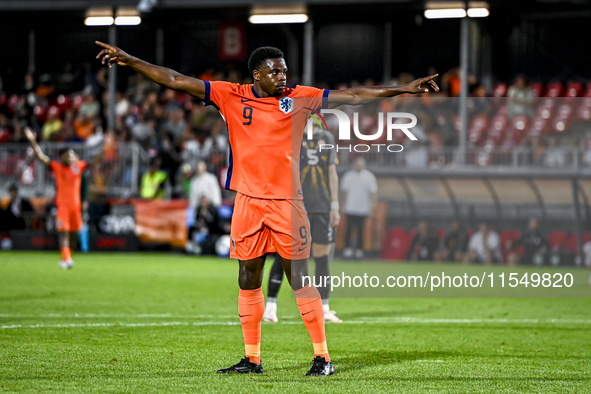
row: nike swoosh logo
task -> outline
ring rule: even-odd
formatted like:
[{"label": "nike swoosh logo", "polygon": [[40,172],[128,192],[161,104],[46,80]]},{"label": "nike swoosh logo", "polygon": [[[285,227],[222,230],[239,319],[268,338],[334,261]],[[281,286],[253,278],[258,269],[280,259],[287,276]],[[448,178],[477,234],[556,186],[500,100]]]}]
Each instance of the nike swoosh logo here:
[{"label": "nike swoosh logo", "polygon": [[252,99],[246,99],[242,98],[241,101],[243,103],[250,101],[252,101]]},{"label": "nike swoosh logo", "polygon": [[251,315],[240,315],[239,313],[239,317],[241,318],[244,317],[253,316]]},{"label": "nike swoosh logo", "polygon": [[303,250],[307,249],[307,245],[306,247],[298,249],[298,252],[305,251]]},{"label": "nike swoosh logo", "polygon": [[309,311],[305,313],[300,314],[303,316],[308,314],[314,312],[314,309],[313,311]]}]

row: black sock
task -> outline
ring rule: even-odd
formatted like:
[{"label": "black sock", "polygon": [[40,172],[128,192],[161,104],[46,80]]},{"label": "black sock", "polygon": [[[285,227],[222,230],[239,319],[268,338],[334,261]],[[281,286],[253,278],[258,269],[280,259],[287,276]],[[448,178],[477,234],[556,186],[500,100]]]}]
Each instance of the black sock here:
[{"label": "black sock", "polygon": [[[319,285],[318,290],[323,300],[327,300],[329,296],[331,284],[329,268],[328,255],[320,257],[316,257],[314,258],[316,266],[315,275],[315,283]],[[329,277],[325,281],[325,277]]]},{"label": "black sock", "polygon": [[283,268],[280,256],[277,254],[275,254],[275,259],[270,274],[268,286],[267,297],[275,299],[277,296],[280,289],[283,278]]}]

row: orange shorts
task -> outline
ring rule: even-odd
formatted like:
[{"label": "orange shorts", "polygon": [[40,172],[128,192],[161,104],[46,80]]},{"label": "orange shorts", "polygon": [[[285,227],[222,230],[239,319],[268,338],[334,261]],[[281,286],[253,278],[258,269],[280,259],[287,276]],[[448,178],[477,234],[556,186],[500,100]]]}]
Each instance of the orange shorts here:
[{"label": "orange shorts", "polygon": [[299,260],[309,258],[311,241],[309,223],[303,200],[293,200],[261,199],[247,196],[237,192],[231,226],[231,240],[230,257],[241,260],[248,260],[263,256],[267,253],[276,252],[285,259]]},{"label": "orange shorts", "polygon": [[57,230],[59,231],[76,232],[81,230],[83,222],[82,217],[81,206],[67,206],[63,207],[57,207],[56,226]]}]

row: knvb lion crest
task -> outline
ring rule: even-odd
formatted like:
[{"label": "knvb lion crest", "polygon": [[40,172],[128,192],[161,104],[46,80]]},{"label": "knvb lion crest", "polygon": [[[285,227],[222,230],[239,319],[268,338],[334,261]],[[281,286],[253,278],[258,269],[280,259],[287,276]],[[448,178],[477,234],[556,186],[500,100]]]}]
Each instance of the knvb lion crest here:
[{"label": "knvb lion crest", "polygon": [[286,114],[288,114],[293,111],[293,99],[289,97],[284,97],[279,100],[279,107],[282,112]]}]

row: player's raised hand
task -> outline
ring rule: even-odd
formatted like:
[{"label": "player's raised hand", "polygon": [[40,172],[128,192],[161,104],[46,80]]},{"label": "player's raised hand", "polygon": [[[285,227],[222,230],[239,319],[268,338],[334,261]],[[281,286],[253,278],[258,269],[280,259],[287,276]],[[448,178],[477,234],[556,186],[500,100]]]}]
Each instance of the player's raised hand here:
[{"label": "player's raised hand", "polygon": [[331,210],[329,214],[329,222],[331,227],[336,227],[340,224],[340,220],[341,218],[338,209],[333,209],[335,210]]},{"label": "player's raised hand", "polygon": [[24,133],[26,138],[31,142],[37,141],[36,140],[36,135],[30,127],[26,126],[24,129]]},{"label": "player's raised hand", "polygon": [[114,63],[121,66],[127,66],[131,58],[132,57],[120,49],[116,47],[99,41],[95,41],[96,44],[104,48],[96,57],[96,58],[101,60],[102,64],[108,63],[110,69]]},{"label": "player's raised hand", "polygon": [[438,86],[434,80],[439,74],[435,74],[430,76],[422,78],[417,79],[407,84],[408,93],[414,93],[412,94],[421,93],[428,93],[429,91],[428,85],[436,92],[440,91]]}]

